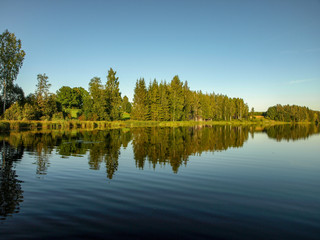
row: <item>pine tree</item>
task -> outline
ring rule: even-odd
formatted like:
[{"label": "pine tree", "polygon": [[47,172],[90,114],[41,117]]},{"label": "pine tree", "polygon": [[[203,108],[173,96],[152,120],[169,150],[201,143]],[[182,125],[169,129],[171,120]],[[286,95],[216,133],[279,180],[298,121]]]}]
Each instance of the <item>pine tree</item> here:
[{"label": "pine tree", "polygon": [[39,110],[42,114],[40,115],[45,115],[45,112],[48,112],[47,108],[49,108],[48,104],[49,96],[50,96],[49,89],[51,86],[48,81],[48,76],[45,75],[47,74],[38,74],[37,77],[38,82],[36,86],[36,90],[35,94],[36,98],[36,102],[38,106]]}]

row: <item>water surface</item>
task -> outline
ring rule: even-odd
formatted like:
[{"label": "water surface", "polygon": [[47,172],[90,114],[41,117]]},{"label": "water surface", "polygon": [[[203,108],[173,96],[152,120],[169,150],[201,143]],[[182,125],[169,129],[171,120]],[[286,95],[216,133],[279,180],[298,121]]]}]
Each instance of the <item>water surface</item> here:
[{"label": "water surface", "polygon": [[2,239],[113,239],[117,238],[146,239],[156,238],[175,239],[215,238],[222,239],[319,239],[320,231],[320,142],[319,127],[308,125],[284,125],[265,128],[218,126],[211,127],[115,129],[107,131],[72,131],[14,132],[0,136],[1,161],[0,182],[0,231]]}]

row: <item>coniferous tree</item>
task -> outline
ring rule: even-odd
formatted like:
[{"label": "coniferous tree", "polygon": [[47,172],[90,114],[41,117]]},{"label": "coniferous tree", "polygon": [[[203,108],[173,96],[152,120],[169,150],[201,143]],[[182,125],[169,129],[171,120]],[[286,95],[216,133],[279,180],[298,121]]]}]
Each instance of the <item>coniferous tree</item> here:
[{"label": "coniferous tree", "polygon": [[122,100],[122,104],[121,106],[122,112],[131,113],[132,107],[131,103],[129,101],[128,97],[125,95]]},{"label": "coniferous tree", "polygon": [[41,114],[41,115],[45,115],[51,111],[47,108],[50,108],[49,100],[50,94],[49,89],[51,86],[48,81],[48,76],[45,75],[47,74],[38,74],[37,77],[38,83],[36,86],[36,91],[35,93],[36,101],[38,108],[38,109]]},{"label": "coniferous tree", "polygon": [[188,84],[186,80],[183,86],[183,109],[182,120],[186,121],[190,120],[191,116],[191,102],[192,94],[188,86]]},{"label": "coniferous tree", "polygon": [[182,87],[183,83],[182,83],[177,75],[175,75],[170,84],[169,92],[170,94],[170,108],[171,120],[173,121],[177,121],[181,120],[183,112],[183,103],[184,101]]},{"label": "coniferous tree", "polygon": [[119,84],[118,77],[116,77],[116,71],[114,71],[111,67],[108,73],[106,87],[105,89],[106,93],[106,110],[110,120],[117,120],[121,119],[121,94],[119,88]]},{"label": "coniferous tree", "polygon": [[101,79],[97,77],[95,77],[90,80],[89,87],[90,99],[92,100],[87,100],[88,107],[90,107],[90,112],[88,115],[89,119],[94,120],[109,120],[109,116],[107,114],[106,110],[107,106],[105,89],[101,83]]},{"label": "coniferous tree", "polygon": [[160,116],[159,118],[160,112],[160,100],[159,87],[157,82],[155,78],[154,80],[150,86],[149,89],[149,93],[150,111],[150,116],[151,120],[156,121],[160,120]]},{"label": "coniferous tree", "polygon": [[136,81],[136,85],[134,91],[134,96],[132,110],[132,119],[139,120],[145,120],[147,112],[147,91],[145,83],[145,79],[141,78],[140,79]]},{"label": "coniferous tree", "polygon": [[168,121],[170,120],[169,97],[169,91],[167,83],[164,81],[165,82],[161,82],[159,86],[160,106],[159,113],[159,120],[164,121]]}]

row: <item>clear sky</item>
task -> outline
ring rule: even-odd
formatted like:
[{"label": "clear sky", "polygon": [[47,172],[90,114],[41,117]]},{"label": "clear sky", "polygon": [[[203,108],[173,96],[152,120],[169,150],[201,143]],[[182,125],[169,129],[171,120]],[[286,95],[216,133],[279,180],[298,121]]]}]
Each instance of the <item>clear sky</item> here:
[{"label": "clear sky", "polygon": [[63,86],[81,86],[87,89],[91,78],[98,75],[105,84],[107,72],[110,67],[117,71],[120,83],[120,92],[132,99],[136,80],[143,76],[148,83],[152,79],[171,81],[174,75],[179,75],[181,81],[187,81],[191,89],[224,94],[230,97],[240,97],[257,111],[265,111],[268,107],[278,103],[304,105],[316,110],[320,110],[320,0],[277,0],[273,1],[219,0],[196,0],[192,1],[182,0],[146,0],[82,1],[78,0],[32,1],[0,0],[0,33],[7,29],[15,34],[22,42],[22,47],[26,52],[24,63],[16,82],[23,88],[26,94],[34,92],[37,81],[36,76],[40,73],[46,73],[52,86],[50,90],[54,92]]}]

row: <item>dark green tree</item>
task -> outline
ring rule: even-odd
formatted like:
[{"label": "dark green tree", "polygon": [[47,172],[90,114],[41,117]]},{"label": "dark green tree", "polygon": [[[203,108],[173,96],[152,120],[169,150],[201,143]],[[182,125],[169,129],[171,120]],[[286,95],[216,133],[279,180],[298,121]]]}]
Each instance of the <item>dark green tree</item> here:
[{"label": "dark green tree", "polygon": [[60,102],[63,108],[80,108],[82,99],[81,94],[80,92],[75,89],[68,86],[62,86],[57,92],[57,101]]}]

